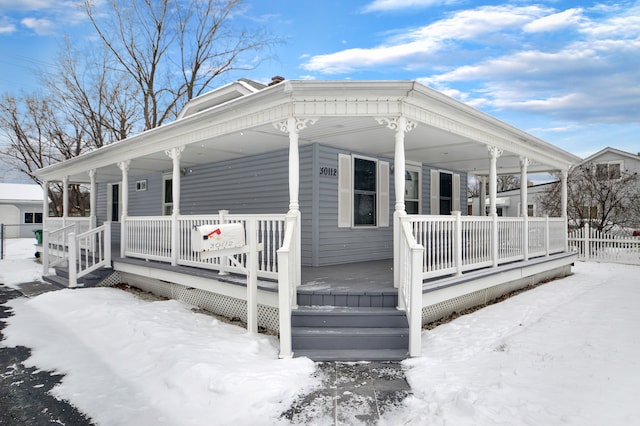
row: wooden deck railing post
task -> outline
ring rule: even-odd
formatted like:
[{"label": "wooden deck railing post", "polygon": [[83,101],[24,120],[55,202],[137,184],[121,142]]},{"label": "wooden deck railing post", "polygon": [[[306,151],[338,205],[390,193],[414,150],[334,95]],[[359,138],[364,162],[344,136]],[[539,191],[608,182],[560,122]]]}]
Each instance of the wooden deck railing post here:
[{"label": "wooden deck railing post", "polygon": [[500,241],[499,240],[498,219],[498,215],[494,213],[492,216],[492,236],[491,240],[492,256],[492,267],[498,267],[499,245]]},{"label": "wooden deck railing post", "polygon": [[291,322],[291,310],[290,291],[291,284],[289,278],[289,250],[281,248],[277,251],[278,265],[278,282],[279,292],[278,290],[279,324],[280,358],[292,358]]},{"label": "wooden deck railing post", "polygon": [[76,236],[75,232],[73,232],[68,234],[69,253],[68,262],[68,273],[69,287],[73,288],[77,286],[77,260],[78,254]]},{"label": "wooden deck railing post", "polygon": [[43,238],[42,243],[42,258],[43,272],[43,276],[49,275],[49,231],[45,228],[41,231],[43,232],[42,237]]},{"label": "wooden deck railing post", "polygon": [[104,242],[103,240],[105,254],[104,252],[105,266],[107,267],[111,267],[111,222],[105,222],[104,224],[105,228],[104,233]]},{"label": "wooden deck railing post", "polygon": [[550,227],[549,216],[545,214],[545,256],[549,256],[550,254],[550,246],[551,245],[550,238]]},{"label": "wooden deck railing post", "polygon": [[422,320],[422,261],[424,250],[423,246],[419,245],[416,247],[412,247],[410,251],[411,257],[411,266],[410,287],[409,291],[411,292],[410,300],[409,349],[409,355],[412,357],[417,357],[421,355],[421,342]]},{"label": "wooden deck railing post", "polygon": [[247,258],[247,328],[249,332],[257,333],[258,329],[257,306],[257,283],[258,261],[257,223],[256,218],[247,220],[247,233],[249,250]]},{"label": "wooden deck railing post", "polygon": [[523,223],[523,258],[526,262],[529,258],[529,223],[528,216],[526,215],[522,217]]},{"label": "wooden deck railing post", "polygon": [[589,261],[590,257],[590,228],[588,223],[585,223],[583,230],[584,236],[584,255],[585,261]]},{"label": "wooden deck railing post", "polygon": [[[218,274],[219,275],[229,275],[229,271],[226,271],[226,267],[228,263],[228,256],[223,256],[221,257],[220,258],[220,268]],[[229,211],[230,210],[219,210],[218,215],[219,213],[219,223],[222,224],[226,223],[227,219],[226,220],[226,215],[228,215]]]},{"label": "wooden deck railing post", "polygon": [[462,226],[461,211],[455,211],[451,213],[455,216],[454,243],[454,247],[456,270],[456,276],[462,276],[463,256],[463,252],[462,245],[463,241],[462,236]]}]

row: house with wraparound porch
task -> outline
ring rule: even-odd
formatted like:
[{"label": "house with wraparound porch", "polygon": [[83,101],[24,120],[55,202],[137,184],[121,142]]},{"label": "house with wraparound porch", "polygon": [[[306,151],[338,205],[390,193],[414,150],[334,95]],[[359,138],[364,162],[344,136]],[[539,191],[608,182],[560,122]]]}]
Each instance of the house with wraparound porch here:
[{"label": "house with wraparound porch", "polygon": [[[250,331],[269,330],[279,334],[280,357],[307,356],[316,360],[358,360],[397,359],[420,355],[422,324],[539,281],[569,274],[573,256],[566,248],[566,171],[580,158],[415,81],[280,81],[268,86],[242,79],[189,101],[175,121],[36,172],[46,184],[61,182],[63,189],[80,182],[90,188],[91,216],[81,219],[69,217],[65,207],[61,217],[44,218],[44,273],[48,276],[52,265],[69,287],[87,285],[86,277],[108,270],[107,282],[122,282],[197,305],[220,315],[241,318]],[[563,215],[556,218],[529,218],[525,208],[519,218],[496,216],[496,175],[538,172],[556,172],[563,176]],[[484,176],[489,186],[489,214],[483,217],[466,215],[468,175]]]}]

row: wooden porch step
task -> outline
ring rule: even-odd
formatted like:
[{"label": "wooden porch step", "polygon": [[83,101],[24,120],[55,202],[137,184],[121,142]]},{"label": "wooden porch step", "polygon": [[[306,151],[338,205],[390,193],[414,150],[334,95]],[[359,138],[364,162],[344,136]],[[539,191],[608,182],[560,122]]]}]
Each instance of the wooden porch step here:
[{"label": "wooden porch step", "polygon": [[[101,268],[78,279],[78,287],[93,287],[97,285],[113,273],[113,268]],[[43,276],[42,279],[55,285],[61,286],[65,288],[69,287],[69,273],[67,267],[56,267],[55,270],[56,274],[54,275]]]},{"label": "wooden porch step", "polygon": [[292,345],[294,356],[306,356],[315,361],[369,361],[400,360],[406,358],[408,353],[409,328],[405,312],[395,308],[347,307],[300,307],[292,312]]},{"label": "wooden porch step", "polygon": [[386,349],[373,351],[369,350],[364,350],[346,349],[342,350],[330,349],[316,349],[312,350],[296,350],[293,357],[307,357],[316,362],[334,362],[383,361],[402,361],[408,357],[408,353],[406,349]]}]

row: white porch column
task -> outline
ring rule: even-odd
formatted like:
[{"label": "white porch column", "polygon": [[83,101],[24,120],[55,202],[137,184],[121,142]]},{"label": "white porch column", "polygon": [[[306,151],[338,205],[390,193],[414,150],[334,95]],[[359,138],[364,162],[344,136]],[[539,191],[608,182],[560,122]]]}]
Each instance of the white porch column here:
[{"label": "white porch column", "polygon": [[480,178],[479,176],[480,182],[480,192],[479,196],[480,208],[480,216],[486,216],[486,180],[487,180],[486,176],[481,176]]},{"label": "white porch column", "polygon": [[568,177],[568,170],[561,170],[561,215],[564,219],[565,225],[564,252],[569,252],[568,237]]},{"label": "white porch column", "polygon": [[289,212],[295,212],[299,211],[299,132],[307,127],[307,124],[314,125],[318,118],[301,118],[289,117],[288,119],[273,124],[274,126],[282,132],[288,133],[289,137],[289,193],[290,197]]},{"label": "white porch column", "polygon": [[295,267],[296,271],[296,285],[300,285],[301,281],[301,224],[299,204],[299,132],[307,127],[308,124],[312,125],[317,122],[318,118],[303,118],[289,117],[289,119],[274,123],[274,126],[282,132],[288,133],[289,137],[289,193],[290,197],[289,208],[289,214],[294,214],[296,217],[296,263]]},{"label": "white porch column", "polygon": [[418,124],[407,119],[403,116],[390,118],[375,118],[381,124],[386,124],[387,127],[395,132],[394,171],[395,206],[393,215],[394,261],[394,287],[398,287],[399,281],[400,261],[399,254],[400,232],[400,218],[406,216],[405,199],[405,177],[406,169],[405,146],[405,134],[414,129]]},{"label": "white porch column", "polygon": [[96,173],[96,169],[89,170],[90,184],[90,229],[93,229],[97,227],[97,214],[96,216],[97,204],[96,200],[97,198]]},{"label": "white porch column", "polygon": [[492,235],[492,263],[494,267],[498,267],[498,256],[499,238],[497,214],[496,202],[497,194],[497,158],[503,153],[498,147],[488,146],[488,150],[490,155],[490,166],[489,185],[490,207],[489,215],[493,218]]},{"label": "white porch column", "polygon": [[165,154],[172,159],[172,216],[171,239],[171,263],[173,266],[177,265],[179,235],[178,220],[180,213],[181,175],[180,160],[182,152],[184,151],[184,146],[180,147],[176,147],[165,151]]},{"label": "white porch column", "polygon": [[567,211],[568,207],[568,170],[562,170],[560,175],[561,185],[561,217],[567,217],[568,213]]},{"label": "white porch column", "polygon": [[529,258],[528,251],[528,234],[529,236],[528,227],[528,196],[527,173],[527,169],[530,164],[530,160],[525,157],[520,157],[520,166],[521,170],[520,185],[520,192],[521,216],[523,219],[523,254],[525,262]]},{"label": "white porch column", "polygon": [[118,163],[118,167],[119,167],[122,173],[122,184],[121,192],[122,196],[121,205],[121,214],[120,223],[121,231],[120,252],[121,252],[120,256],[125,258],[125,251],[127,239],[126,231],[126,220],[128,216],[128,174],[130,163],[130,159],[122,162]]},{"label": "white porch column", "polygon": [[42,209],[43,207],[42,216],[42,225],[43,229],[46,229],[46,222],[48,218],[49,212],[49,182],[45,180],[42,184],[43,190],[43,204]]},{"label": "white porch column", "polygon": [[69,209],[69,176],[64,176],[62,181],[63,187],[63,210],[62,215],[63,223],[63,227],[67,226],[67,221]]},{"label": "white porch column", "polygon": [[42,185],[43,187],[43,198],[42,229],[43,247],[42,254],[43,276],[49,275],[49,251],[47,223],[49,211],[49,182],[45,180]]},{"label": "white porch column", "polygon": [[497,193],[497,158],[502,155],[502,150],[496,147],[488,146],[488,149],[490,157],[490,164],[489,187],[490,204],[490,208],[489,215],[496,215],[497,213],[496,203]]}]

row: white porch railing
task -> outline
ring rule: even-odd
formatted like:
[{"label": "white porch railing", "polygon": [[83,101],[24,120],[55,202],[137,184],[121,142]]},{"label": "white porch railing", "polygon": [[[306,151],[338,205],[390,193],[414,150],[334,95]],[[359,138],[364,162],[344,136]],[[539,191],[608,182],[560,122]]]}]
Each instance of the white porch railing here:
[{"label": "white porch railing", "polygon": [[108,222],[101,226],[77,235],[73,233],[69,233],[69,287],[72,288],[77,286],[78,279],[98,269],[111,266],[111,224]]},{"label": "white porch railing", "polygon": [[[424,246],[422,279],[428,279],[453,274],[461,274],[466,271],[546,255],[564,251],[566,244],[566,222],[564,218],[527,218],[526,223],[524,218],[462,216],[458,213],[450,216],[429,216],[411,215],[405,219],[410,225],[417,244]],[[528,249],[525,254],[525,241]],[[526,240],[525,232],[529,233]]]},{"label": "white porch railing", "polygon": [[57,230],[66,226],[76,224],[76,232],[81,233],[85,232],[91,228],[91,222],[89,217],[67,217],[65,220],[61,217],[46,217],[44,225],[45,228],[51,230]]},{"label": "white porch railing", "polygon": [[49,268],[68,263],[69,257],[68,247],[69,235],[76,233],[76,223],[71,223],[73,224],[50,231],[47,228],[43,229],[43,256],[42,260],[43,266],[43,275],[47,275]]},{"label": "white porch railing", "polygon": [[400,268],[398,276],[399,277],[398,288],[398,298],[399,308],[405,310],[408,319],[409,327],[409,355],[413,357],[420,356],[421,350],[422,306],[422,267],[425,248],[417,242],[412,229],[410,220],[403,216],[400,221],[401,228],[399,242]]},{"label": "white porch railing", "polygon": [[205,225],[216,225],[226,223],[240,223],[248,230],[251,226],[255,226],[257,242],[262,249],[258,254],[258,277],[273,279],[278,279],[277,251],[282,245],[284,237],[285,219],[285,214],[231,215],[224,211],[217,215],[184,215],[178,216],[178,235],[177,253],[172,252],[172,238],[173,232],[171,216],[133,216],[127,217],[123,223],[126,237],[124,251],[125,256],[166,262],[171,262],[175,258],[176,264],[181,265],[216,270],[223,274],[231,272],[245,275],[248,257],[246,253],[210,258],[203,258],[199,252],[194,252],[191,247],[191,232],[194,227]]},{"label": "white porch railing", "polygon": [[300,284],[299,267],[299,212],[287,214],[286,219],[285,232],[282,245],[277,251],[278,269],[279,325],[280,343],[280,358],[288,358],[292,357],[291,319],[291,312],[293,308],[297,307],[297,288]]},{"label": "white porch railing", "polygon": [[568,241],[570,250],[577,253],[579,260],[590,261],[597,261],[640,265],[640,237],[623,237],[605,233],[591,228],[587,224],[582,228],[570,231]]}]

